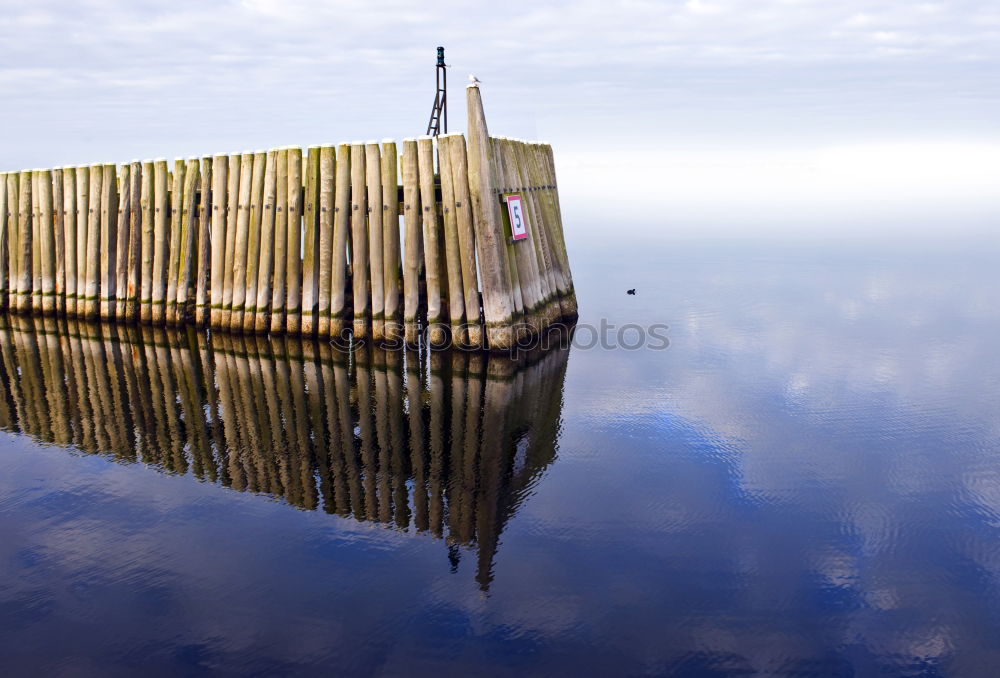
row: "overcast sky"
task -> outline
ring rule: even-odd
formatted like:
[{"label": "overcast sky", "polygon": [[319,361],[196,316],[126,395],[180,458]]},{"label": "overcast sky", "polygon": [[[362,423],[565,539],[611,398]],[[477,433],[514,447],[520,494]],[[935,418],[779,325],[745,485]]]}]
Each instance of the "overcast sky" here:
[{"label": "overcast sky", "polygon": [[[935,221],[948,216],[971,229],[990,228],[1000,214],[1000,2],[749,0],[518,2],[325,2],[250,0],[241,2],[4,1],[0,17],[0,116],[4,169],[178,156],[421,134],[433,99],[434,47],[446,45],[451,79],[451,131],[464,129],[464,85],[469,72],[481,78],[492,133],[552,141],[558,157],[566,211],[586,222],[588,214],[617,214],[654,225],[662,215],[673,215],[679,228],[716,227],[738,215],[748,224],[799,223],[810,209],[821,214],[818,223]],[[630,199],[611,204],[614,192],[631,191]]]}]

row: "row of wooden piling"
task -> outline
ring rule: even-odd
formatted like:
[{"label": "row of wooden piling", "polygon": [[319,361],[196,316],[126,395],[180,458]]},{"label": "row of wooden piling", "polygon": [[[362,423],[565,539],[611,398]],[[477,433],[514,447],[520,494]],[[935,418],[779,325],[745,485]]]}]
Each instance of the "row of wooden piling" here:
[{"label": "row of wooden piling", "polygon": [[[401,149],[391,141],[290,148],[178,160],[171,167],[163,160],[6,173],[0,182],[0,302],[16,312],[164,326],[194,325],[240,333],[370,337],[376,341],[417,346],[425,333],[430,344],[503,349],[561,319],[576,319],[576,303],[562,226],[551,146],[488,136],[478,87],[469,88],[469,145],[462,134],[404,140]],[[502,224],[503,194],[520,193],[529,221],[528,239],[515,242]]]},{"label": "row of wooden piling", "polygon": [[553,459],[567,352],[559,349],[518,364],[482,354],[463,352],[403,352],[364,347],[349,354],[336,351],[326,342],[282,336],[252,336],[176,330],[162,327],[91,323],[47,317],[0,319],[0,429],[27,434],[41,441],[151,466],[172,473],[189,473],[233,489],[275,495],[298,507],[419,531],[488,549],[481,581],[488,582],[489,565],[502,525],[524,496],[524,489]]}]

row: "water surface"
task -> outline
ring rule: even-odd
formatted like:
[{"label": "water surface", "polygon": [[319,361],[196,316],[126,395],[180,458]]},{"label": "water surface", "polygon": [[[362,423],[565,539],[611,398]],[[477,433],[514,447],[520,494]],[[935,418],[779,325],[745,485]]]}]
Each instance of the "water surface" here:
[{"label": "water surface", "polygon": [[[457,354],[405,355],[365,349],[346,355],[310,342],[237,338],[14,319],[0,324],[3,390],[0,424],[0,659],[10,675],[476,675],[992,675],[1000,660],[1000,292],[995,243],[956,245],[672,242],[627,249],[612,243],[578,250],[573,259],[582,318],[574,347],[508,361]],[[669,324],[668,349],[589,346],[604,321],[612,345],[621,325]]]}]

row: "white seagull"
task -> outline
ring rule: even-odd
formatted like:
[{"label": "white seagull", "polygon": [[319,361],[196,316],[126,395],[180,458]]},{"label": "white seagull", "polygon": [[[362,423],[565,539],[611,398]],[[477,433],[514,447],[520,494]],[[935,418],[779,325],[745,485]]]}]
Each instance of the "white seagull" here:
[{"label": "white seagull", "polygon": [[469,77],[469,81],[474,85],[478,85],[481,81],[474,75],[470,74]]}]

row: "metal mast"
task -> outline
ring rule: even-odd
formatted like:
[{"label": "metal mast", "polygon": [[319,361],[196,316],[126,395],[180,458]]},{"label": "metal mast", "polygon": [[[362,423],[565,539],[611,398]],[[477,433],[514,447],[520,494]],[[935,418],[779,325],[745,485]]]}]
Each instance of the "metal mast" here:
[{"label": "metal mast", "polygon": [[447,67],[444,60],[444,48],[440,46],[437,49],[436,80],[436,94],[426,133],[427,135],[436,136],[442,133],[447,133]]}]

